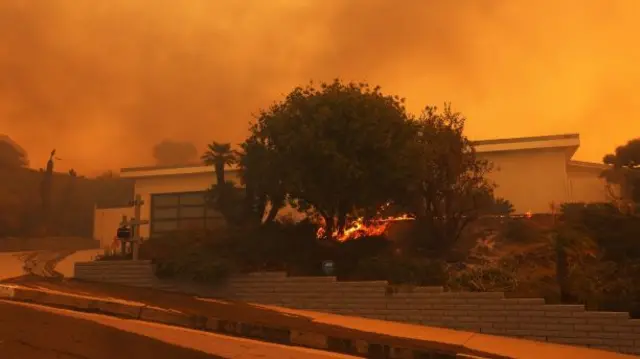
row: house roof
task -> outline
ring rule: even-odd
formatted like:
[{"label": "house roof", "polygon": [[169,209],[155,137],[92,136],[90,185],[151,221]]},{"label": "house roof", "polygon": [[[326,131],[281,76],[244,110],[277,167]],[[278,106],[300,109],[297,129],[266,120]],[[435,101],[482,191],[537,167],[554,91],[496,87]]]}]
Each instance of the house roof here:
[{"label": "house roof", "polygon": [[571,160],[568,164],[573,167],[587,168],[594,169],[603,170],[608,169],[613,167],[611,166],[603,163],[599,163],[582,161]]},{"label": "house roof", "polygon": [[[562,148],[566,149],[568,158],[572,156],[580,145],[579,134],[560,134],[555,135],[528,137],[497,139],[481,140],[472,142],[477,152],[483,153],[541,149],[550,148]],[[213,166],[206,166],[199,163],[174,166],[148,166],[124,168],[120,169],[121,177],[126,178],[137,178],[157,176],[178,175],[183,175],[203,173],[215,173]],[[225,171],[233,172],[240,170],[235,166],[228,166]]]},{"label": "house roof", "polygon": [[[161,176],[186,175],[194,174],[209,173],[213,174],[215,171],[215,167],[201,164],[193,164],[189,165],[167,166],[148,166],[125,168],[120,169],[120,178],[139,178]],[[237,167],[227,166],[224,171],[233,172],[240,170]]]},{"label": "house roof", "polygon": [[579,134],[561,134],[556,135],[529,137],[498,139],[481,140],[472,142],[477,152],[481,153],[510,151],[531,150],[541,149],[560,148],[565,148],[569,159],[573,155],[580,145],[580,141]]}]

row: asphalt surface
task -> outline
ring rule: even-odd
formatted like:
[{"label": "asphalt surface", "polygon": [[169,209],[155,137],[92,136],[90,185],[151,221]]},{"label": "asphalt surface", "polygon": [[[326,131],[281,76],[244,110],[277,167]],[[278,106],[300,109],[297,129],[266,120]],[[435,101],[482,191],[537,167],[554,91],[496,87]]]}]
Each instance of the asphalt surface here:
[{"label": "asphalt surface", "polygon": [[294,358],[322,359],[327,358],[354,358],[350,356],[297,347],[292,347],[226,336],[134,320],[129,320],[94,314],[82,313],[30,304],[5,301],[0,300],[0,359],[111,359],[115,358],[158,359],[243,358],[285,359]]}]

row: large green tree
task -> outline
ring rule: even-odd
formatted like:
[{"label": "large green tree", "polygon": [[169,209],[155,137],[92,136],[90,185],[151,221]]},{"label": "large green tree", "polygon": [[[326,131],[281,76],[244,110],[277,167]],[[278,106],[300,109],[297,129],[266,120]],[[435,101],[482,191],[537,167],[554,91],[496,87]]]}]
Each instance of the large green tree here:
[{"label": "large green tree", "polygon": [[610,183],[614,183],[620,185],[622,190],[621,196],[625,199],[629,199],[636,203],[640,203],[640,138],[628,141],[625,145],[617,147],[614,153],[608,154],[602,159],[604,163],[612,166],[612,168],[604,171],[603,175]]},{"label": "large green tree", "polygon": [[239,154],[239,165],[241,172],[241,180],[245,187],[245,212],[247,215],[247,219],[262,223],[270,223],[274,221],[280,209],[284,206],[287,195],[281,175],[282,162],[267,146],[264,141],[254,136],[250,136],[246,141],[241,144],[241,150]]},{"label": "large green tree", "polygon": [[410,208],[415,215],[423,234],[416,239],[434,249],[446,249],[451,247],[459,238],[465,228],[481,215],[487,212],[494,203],[493,193],[494,185],[485,176],[491,169],[491,164],[478,158],[472,144],[463,133],[465,118],[459,113],[452,111],[450,106],[446,105],[440,113],[436,107],[428,107],[414,123],[416,130],[414,181],[409,193],[411,197]]},{"label": "large green tree", "polygon": [[410,156],[406,155],[414,134],[401,98],[383,94],[378,87],[372,88],[366,84],[335,82],[295,88],[284,100],[261,112],[251,130],[251,136],[262,145],[278,165],[271,171],[276,171],[282,187],[296,203],[310,206],[325,220],[327,234],[344,231],[348,217],[358,209],[371,213],[404,191],[411,168]]}]

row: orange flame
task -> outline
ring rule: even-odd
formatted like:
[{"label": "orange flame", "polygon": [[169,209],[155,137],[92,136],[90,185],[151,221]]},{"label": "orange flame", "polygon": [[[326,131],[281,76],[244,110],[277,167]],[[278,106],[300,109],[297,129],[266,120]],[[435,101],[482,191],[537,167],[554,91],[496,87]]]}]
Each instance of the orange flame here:
[{"label": "orange flame", "polygon": [[[355,239],[366,236],[375,236],[382,235],[386,233],[391,223],[401,221],[414,220],[414,218],[406,214],[400,216],[374,219],[370,221],[366,221],[361,217],[353,221],[345,228],[344,233],[339,234],[337,230],[333,232],[332,237],[340,241],[343,241]],[[323,222],[316,234],[318,238],[323,238],[325,235],[325,226]]]}]

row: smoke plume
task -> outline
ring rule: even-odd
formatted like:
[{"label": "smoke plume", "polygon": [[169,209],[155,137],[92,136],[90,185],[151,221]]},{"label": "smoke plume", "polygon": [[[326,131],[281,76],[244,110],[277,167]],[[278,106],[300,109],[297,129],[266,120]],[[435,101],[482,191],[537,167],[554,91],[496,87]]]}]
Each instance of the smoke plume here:
[{"label": "smoke plume", "polygon": [[384,92],[406,96],[410,110],[417,113],[424,105],[448,102],[468,117],[468,135],[474,139],[581,132],[583,145],[578,158],[596,161],[640,131],[640,96],[635,88],[640,79],[640,47],[636,46],[640,28],[640,2],[636,0],[543,0],[539,1],[471,0],[448,1],[434,0],[252,0],[234,1],[112,0],[103,2],[51,0],[45,1],[2,0],[0,8],[0,129],[26,148],[35,168],[44,166],[50,148],[57,148],[61,159],[58,169],[76,168],[82,174],[97,174],[107,169],[148,164],[154,160],[148,149],[166,137],[187,139],[201,150],[211,141],[239,143],[245,136],[251,115],[309,79],[328,80],[336,77],[382,85]]}]

